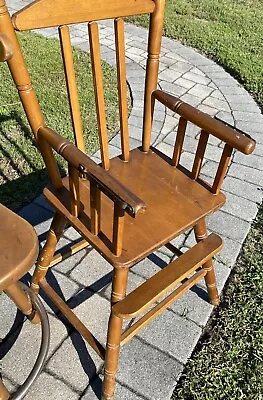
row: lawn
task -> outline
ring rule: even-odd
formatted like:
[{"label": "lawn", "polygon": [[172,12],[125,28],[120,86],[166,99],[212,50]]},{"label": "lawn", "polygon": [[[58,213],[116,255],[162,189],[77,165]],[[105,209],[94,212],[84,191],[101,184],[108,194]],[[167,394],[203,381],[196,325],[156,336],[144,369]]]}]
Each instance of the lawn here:
[{"label": "lawn", "polygon": [[227,285],[224,290],[223,297],[220,304],[210,321],[203,336],[189,362],[172,396],[172,400],[182,399],[193,400],[259,400],[263,398],[263,304],[262,300],[263,288],[263,206],[261,206],[256,220],[247,238],[242,254],[233,270]]},{"label": "lawn", "polygon": [[[0,63],[0,70],[0,202],[15,210],[33,200],[36,195],[40,193],[48,179],[41,156],[35,145],[33,137],[29,127],[17,93],[6,64]],[[26,60],[30,71],[32,80],[40,101],[48,125],[72,141],[73,137],[64,76],[59,43],[56,39],[48,39],[32,33],[25,33],[19,35],[22,48],[25,49]],[[81,109],[87,153],[92,154],[99,147],[94,99],[93,83],[90,59],[86,53],[75,49],[74,54],[76,72],[80,96]],[[118,121],[118,102],[115,70],[107,64],[103,62],[104,83],[107,112],[109,137],[115,133]]]},{"label": "lawn", "polygon": [[[164,33],[166,36],[178,39],[183,43],[190,45],[199,50],[220,64],[243,84],[246,88],[254,97],[263,110],[263,31],[262,27],[263,15],[263,4],[262,0],[167,0],[166,3],[166,13],[164,29]],[[130,21],[146,26],[148,25],[148,18],[145,16],[130,19]]]},{"label": "lawn", "polygon": [[[172,396],[172,400],[182,399],[187,400],[259,400],[263,399],[263,302],[262,298],[263,288],[263,206],[260,207],[257,220],[254,224],[248,236],[242,253],[232,272],[219,307],[216,310],[209,323]],[[219,2],[215,0],[166,0],[166,14],[164,30],[165,35],[176,39],[195,48],[220,64],[232,75],[252,94],[263,111],[263,2],[259,0],[224,0]],[[147,26],[148,18],[144,17],[129,19],[139,25]]]}]

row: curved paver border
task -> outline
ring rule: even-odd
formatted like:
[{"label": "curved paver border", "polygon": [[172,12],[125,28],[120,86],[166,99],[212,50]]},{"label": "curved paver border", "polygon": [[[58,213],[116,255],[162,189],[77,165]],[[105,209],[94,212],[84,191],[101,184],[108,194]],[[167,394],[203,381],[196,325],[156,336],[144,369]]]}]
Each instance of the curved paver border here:
[{"label": "curved paver border", "polygon": [[[219,66],[194,50],[184,46],[177,41],[164,37],[163,41],[159,80],[159,87],[172,93],[209,114],[214,115],[250,133],[259,142],[253,156],[248,157],[235,153],[223,185],[228,199],[225,207],[210,217],[209,228],[219,233],[225,239],[225,247],[215,265],[220,292],[236,259],[257,211],[257,203],[262,200],[262,193],[257,189],[262,186],[263,154],[262,116],[255,102],[242,86]],[[122,350],[116,400],[125,399],[169,399],[186,362],[199,338],[213,308],[206,300],[204,286],[201,282],[196,288],[185,295]],[[83,342],[76,333],[69,337],[64,327],[53,317],[54,309],[48,307],[53,335],[50,357],[45,369],[28,398],[40,399],[44,398],[97,399],[101,382],[102,364],[92,352],[87,353]],[[111,268],[96,252],[89,249],[81,252],[53,268],[53,277],[67,298],[71,296],[89,298],[89,302],[76,301],[75,310],[89,326],[94,325],[94,332],[104,339],[101,326],[107,323],[108,311],[109,286],[103,287],[109,281]],[[127,77],[132,97],[132,111],[129,119],[131,139],[131,147],[137,146],[141,137],[143,97],[143,74],[145,70],[147,30],[126,23]],[[158,103],[154,116],[153,143],[167,155],[171,155],[178,118]],[[170,261],[172,255],[164,248],[134,267],[130,275],[130,289],[141,283],[152,273]],[[22,210],[21,214],[33,224],[41,238],[48,228],[52,214],[42,197],[38,197],[33,203]],[[115,65],[113,30],[109,20],[100,25],[103,59],[111,65]],[[202,173],[209,180],[215,171],[215,163],[222,150],[222,144],[216,140],[210,140]],[[190,128],[186,137],[186,148],[181,160],[187,166],[192,162],[194,149],[197,143],[198,131]],[[88,51],[87,30],[85,24],[72,28],[72,43],[84,51]],[[10,387],[17,383],[17,367],[7,360],[3,370]],[[189,231],[174,241],[181,248],[190,247],[194,241],[193,233]],[[120,140],[115,136],[110,142],[110,152],[112,156],[120,153]],[[15,11],[30,1],[7,0],[10,11]],[[64,236],[62,245],[71,238],[76,238],[76,233],[69,230]],[[54,38],[56,30],[52,28],[40,33]],[[86,264],[84,256],[89,253],[89,269]],[[20,353],[22,347],[18,344],[14,352]],[[29,327],[24,334],[24,341],[27,334],[32,335]],[[68,367],[71,363],[74,371],[73,375]],[[98,152],[93,159],[98,160]],[[94,313],[96,306],[100,311]]]}]

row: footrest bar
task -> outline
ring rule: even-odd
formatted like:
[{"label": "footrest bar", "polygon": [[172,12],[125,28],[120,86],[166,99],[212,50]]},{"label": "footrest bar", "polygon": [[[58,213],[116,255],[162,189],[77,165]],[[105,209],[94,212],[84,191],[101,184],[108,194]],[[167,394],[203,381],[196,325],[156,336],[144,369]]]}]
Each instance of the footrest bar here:
[{"label": "footrest bar", "polygon": [[128,295],[125,299],[120,301],[112,307],[112,312],[121,319],[131,319],[136,317],[145,311],[167,293],[175,288],[180,283],[208,261],[222,248],[222,240],[217,234],[212,234],[198,243],[185,253],[145,282]]},{"label": "footrest bar", "polygon": [[122,334],[121,339],[121,346],[125,344],[145,326],[161,313],[168,307],[177,299],[182,296],[182,295],[199,281],[206,275],[206,271],[200,270],[194,274],[191,278],[187,279],[183,284],[169,295],[151,310],[136,322]]},{"label": "footrest bar", "polygon": [[98,355],[104,360],[105,358],[105,349],[102,345],[93,335],[68,306],[53,289],[44,278],[39,284],[42,289],[53,302],[62,313],[74,327],[86,340]]}]

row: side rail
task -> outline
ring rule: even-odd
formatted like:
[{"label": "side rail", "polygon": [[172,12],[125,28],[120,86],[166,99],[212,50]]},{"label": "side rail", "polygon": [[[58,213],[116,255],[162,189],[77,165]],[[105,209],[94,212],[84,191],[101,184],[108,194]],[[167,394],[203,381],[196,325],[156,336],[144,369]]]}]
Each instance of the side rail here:
[{"label": "side rail", "polygon": [[172,165],[176,167],[179,163],[182,152],[186,129],[188,121],[194,124],[200,128],[201,132],[191,173],[191,178],[197,180],[199,177],[208,140],[210,134],[216,137],[225,143],[223,151],[213,183],[208,189],[214,194],[218,194],[220,190],[232,155],[233,149],[235,149],[247,155],[252,153],[255,148],[256,142],[250,137],[244,133],[219,120],[213,118],[207,114],[184,102],[179,99],[160,90],[153,91],[153,97],[170,109],[180,115],[177,133],[172,160]]}]

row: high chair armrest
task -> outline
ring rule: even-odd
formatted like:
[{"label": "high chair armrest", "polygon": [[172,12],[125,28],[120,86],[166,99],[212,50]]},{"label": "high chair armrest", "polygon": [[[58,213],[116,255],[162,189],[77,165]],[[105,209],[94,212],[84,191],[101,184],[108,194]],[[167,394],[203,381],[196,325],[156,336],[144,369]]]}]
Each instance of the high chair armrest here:
[{"label": "high chair armrest", "polygon": [[178,98],[160,90],[156,90],[152,93],[155,98],[167,107],[189,121],[198,126],[207,133],[211,134],[235,149],[247,155],[252,153],[255,148],[256,142],[249,136],[243,132],[232,127],[219,120],[213,118],[207,114],[184,102]]},{"label": "high chair armrest", "polygon": [[45,141],[59,154],[70,164],[89,180],[98,185],[99,189],[111,199],[118,202],[127,213],[134,217],[138,213],[146,208],[145,203],[110,174],[111,173],[98,165],[89,157],[81,151],[74,145],[51,129],[46,127],[40,127],[38,133],[38,139],[41,148],[41,141]]}]

